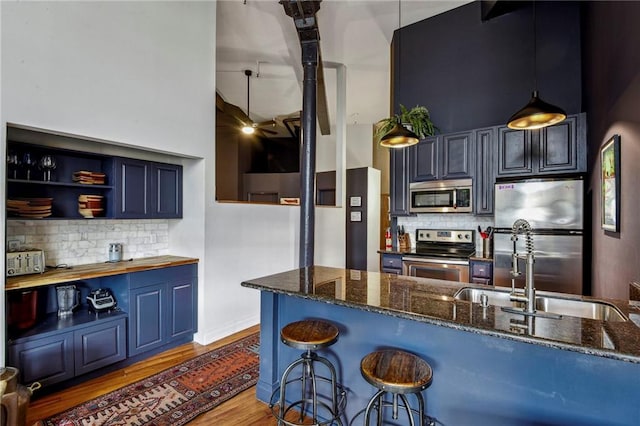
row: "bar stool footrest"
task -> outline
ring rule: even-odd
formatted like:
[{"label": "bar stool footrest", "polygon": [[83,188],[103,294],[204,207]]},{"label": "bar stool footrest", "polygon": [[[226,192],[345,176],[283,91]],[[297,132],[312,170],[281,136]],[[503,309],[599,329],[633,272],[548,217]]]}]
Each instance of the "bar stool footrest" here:
[{"label": "bar stool footrest", "polygon": [[[330,402],[331,398],[324,395],[318,395],[318,399],[322,398],[324,400],[318,400],[318,406],[324,408],[323,412],[317,413],[322,417],[323,414],[332,416],[322,420],[314,419],[315,423],[299,423],[284,419],[288,412],[297,406],[301,406],[303,403],[311,405],[314,400],[310,398],[297,400],[287,405],[284,410],[284,414],[281,418],[280,414],[279,401],[277,397],[279,395],[281,385],[275,388],[271,395],[269,405],[273,416],[278,420],[278,424],[284,424],[288,426],[327,426],[335,424],[342,426],[342,422],[340,419],[344,413],[346,406],[346,391],[340,383],[336,383],[337,393],[337,412],[333,414],[333,409],[325,400]],[[320,380],[331,384],[331,379],[321,376],[316,376],[316,380]],[[301,380],[300,377],[287,382],[285,385]]]}]

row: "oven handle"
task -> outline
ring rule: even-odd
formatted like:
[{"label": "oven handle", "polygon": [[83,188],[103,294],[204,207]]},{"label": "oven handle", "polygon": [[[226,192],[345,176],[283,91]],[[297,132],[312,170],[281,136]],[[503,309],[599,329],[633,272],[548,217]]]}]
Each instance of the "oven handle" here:
[{"label": "oven handle", "polygon": [[426,257],[419,257],[403,256],[402,259],[403,262],[406,261],[424,263],[447,264],[468,266],[470,261],[466,260],[441,259],[428,258]]}]

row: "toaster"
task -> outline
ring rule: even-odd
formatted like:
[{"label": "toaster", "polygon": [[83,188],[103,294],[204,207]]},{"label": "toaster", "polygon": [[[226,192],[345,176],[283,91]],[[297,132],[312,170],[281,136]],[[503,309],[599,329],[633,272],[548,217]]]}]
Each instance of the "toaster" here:
[{"label": "toaster", "polygon": [[10,251],[6,253],[6,274],[8,277],[28,274],[41,273],[45,272],[45,258],[44,251],[36,248],[29,248],[16,251]]}]

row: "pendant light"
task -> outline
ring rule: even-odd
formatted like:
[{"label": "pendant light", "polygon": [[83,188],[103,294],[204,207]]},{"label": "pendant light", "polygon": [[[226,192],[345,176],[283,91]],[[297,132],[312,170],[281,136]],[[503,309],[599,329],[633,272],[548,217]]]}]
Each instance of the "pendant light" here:
[{"label": "pendant light", "polygon": [[[252,75],[252,71],[247,69],[244,72],[247,77],[247,116],[250,121],[250,115],[249,117],[250,111],[250,76]],[[254,133],[255,132],[255,128],[254,126],[249,124],[250,123],[245,123],[241,130],[244,134],[250,135]]]},{"label": "pendant light", "polygon": [[[380,142],[380,146],[391,148],[402,148],[417,144],[419,142],[419,138],[415,133],[404,127],[399,118],[398,121],[390,131],[381,138]],[[401,80],[400,72],[402,58],[401,51],[401,0],[398,0],[398,80],[398,84]]]},{"label": "pendant light", "polygon": [[536,1],[534,0],[533,5],[533,22],[534,44],[534,88],[530,101],[521,109],[511,116],[507,124],[509,128],[518,130],[529,129],[537,129],[556,124],[562,121],[566,118],[566,113],[560,108],[544,101],[539,98],[537,88],[537,45],[536,40],[537,36],[536,31]]}]

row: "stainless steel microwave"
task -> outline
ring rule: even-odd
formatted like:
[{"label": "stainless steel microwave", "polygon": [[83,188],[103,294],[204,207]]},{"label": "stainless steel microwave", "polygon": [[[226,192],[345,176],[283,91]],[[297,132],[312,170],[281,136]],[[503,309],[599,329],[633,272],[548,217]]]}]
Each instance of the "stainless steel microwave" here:
[{"label": "stainless steel microwave", "polygon": [[471,213],[473,208],[472,185],[472,179],[462,179],[458,180],[449,180],[426,182],[410,183],[410,202],[409,207],[410,213]]}]

